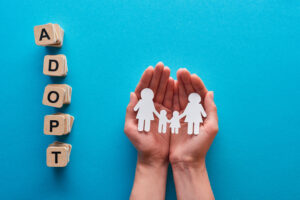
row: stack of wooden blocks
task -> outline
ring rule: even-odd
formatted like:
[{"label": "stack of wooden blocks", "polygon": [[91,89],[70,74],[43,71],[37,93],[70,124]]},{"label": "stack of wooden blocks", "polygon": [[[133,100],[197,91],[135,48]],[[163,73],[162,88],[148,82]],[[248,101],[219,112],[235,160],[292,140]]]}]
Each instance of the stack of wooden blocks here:
[{"label": "stack of wooden blocks", "polygon": [[[44,46],[61,47],[63,43],[64,30],[57,24],[48,23],[50,24],[35,26],[34,29],[35,43],[40,46]],[[65,84],[50,84],[45,87],[42,104],[53,107],[60,108],[65,104],[71,104],[71,99],[72,89],[69,85]],[[58,136],[65,135],[70,133],[73,125],[74,117],[68,114],[60,113],[48,115],[44,116],[44,135],[54,135]],[[70,159],[70,156],[72,145],[56,141],[48,146],[46,153],[47,167],[66,167]],[[43,74],[50,76],[56,76],[63,77],[67,75],[68,69],[67,64],[67,60],[65,55],[47,55],[44,57]]]}]

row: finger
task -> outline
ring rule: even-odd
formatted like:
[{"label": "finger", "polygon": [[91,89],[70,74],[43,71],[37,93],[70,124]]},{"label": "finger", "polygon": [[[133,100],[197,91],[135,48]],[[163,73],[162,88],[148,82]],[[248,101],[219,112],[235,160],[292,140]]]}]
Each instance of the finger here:
[{"label": "finger", "polygon": [[125,120],[128,119],[133,119],[131,118],[135,119],[136,114],[134,110],[135,105],[138,103],[138,98],[136,94],[137,93],[131,92],[130,95],[130,101],[127,107],[126,114],[126,116]]},{"label": "finger", "polygon": [[187,96],[192,93],[195,92],[194,88],[193,88],[191,80],[191,76],[190,72],[186,69],[179,69],[179,78],[183,83]]},{"label": "finger", "polygon": [[174,86],[174,82],[173,78],[169,77],[167,85],[167,87],[164,97],[163,104],[166,108],[170,109],[172,108],[173,100]]},{"label": "finger", "polygon": [[152,66],[149,66],[144,72],[135,90],[135,92],[138,98],[140,98],[140,93],[142,89],[147,88],[149,87],[151,79],[152,79],[153,74],[154,70]]},{"label": "finger", "polygon": [[136,129],[137,129],[137,125],[136,114],[134,110],[134,106],[138,103],[138,98],[136,94],[137,93],[131,92],[130,95],[130,101],[127,107],[125,119],[125,123],[124,130],[125,133],[133,143],[137,140],[137,134],[138,136]]},{"label": "finger", "polygon": [[206,125],[209,129],[209,132],[214,133],[216,134],[218,131],[218,120],[217,109],[214,100],[214,94],[212,91],[208,91],[206,95],[204,101],[204,106],[207,116],[206,120],[205,121],[205,127]]},{"label": "finger", "polygon": [[178,92],[179,102],[180,108],[181,110],[185,108],[188,102],[188,98],[186,92],[185,93],[184,83],[182,81],[180,77],[182,72],[181,70],[178,70],[177,74],[178,86]]},{"label": "finger", "polygon": [[156,95],[156,93],[160,80],[162,73],[164,69],[164,66],[162,62],[159,62],[154,69],[153,75],[151,80],[149,88],[152,90],[155,95]]},{"label": "finger", "polygon": [[170,69],[168,67],[164,67],[160,80],[157,91],[155,97],[155,102],[162,104],[161,103],[163,102],[166,90],[168,83],[168,82],[170,75]]},{"label": "finger", "polygon": [[192,74],[191,77],[192,85],[195,91],[203,98],[205,97],[208,91],[205,86],[203,82],[196,74]]},{"label": "finger", "polygon": [[174,81],[174,87],[173,92],[174,90],[173,95],[173,110],[180,111],[179,95],[178,86],[178,81]]}]

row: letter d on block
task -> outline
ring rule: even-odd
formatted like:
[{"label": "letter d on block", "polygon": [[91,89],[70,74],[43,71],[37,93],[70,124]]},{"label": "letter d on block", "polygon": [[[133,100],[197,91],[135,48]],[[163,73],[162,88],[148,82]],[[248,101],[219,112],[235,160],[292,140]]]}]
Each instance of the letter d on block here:
[{"label": "letter d on block", "polygon": [[57,71],[57,70],[59,66],[59,64],[57,60],[50,59],[49,62],[48,72],[49,71],[53,72]]},{"label": "letter d on block", "polygon": [[52,76],[66,76],[68,71],[67,64],[67,60],[65,55],[59,54],[61,55],[47,55],[44,57],[44,61],[43,72],[45,75]]}]

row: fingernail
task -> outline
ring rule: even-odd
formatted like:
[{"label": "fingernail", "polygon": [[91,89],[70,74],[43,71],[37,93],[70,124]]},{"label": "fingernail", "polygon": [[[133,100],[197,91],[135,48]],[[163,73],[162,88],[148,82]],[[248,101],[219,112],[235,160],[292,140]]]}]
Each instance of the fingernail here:
[{"label": "fingernail", "polygon": [[212,91],[212,98],[214,101],[214,91]]}]

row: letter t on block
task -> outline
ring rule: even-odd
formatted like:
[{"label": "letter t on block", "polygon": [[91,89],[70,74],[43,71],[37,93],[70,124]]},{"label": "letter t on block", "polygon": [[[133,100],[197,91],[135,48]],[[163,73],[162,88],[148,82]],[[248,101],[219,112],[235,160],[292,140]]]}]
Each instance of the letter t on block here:
[{"label": "letter t on block", "polygon": [[47,160],[47,166],[50,167],[65,167],[69,163],[69,159],[71,151],[72,146],[69,144],[59,142],[55,142],[51,144],[48,146],[46,154]]}]

